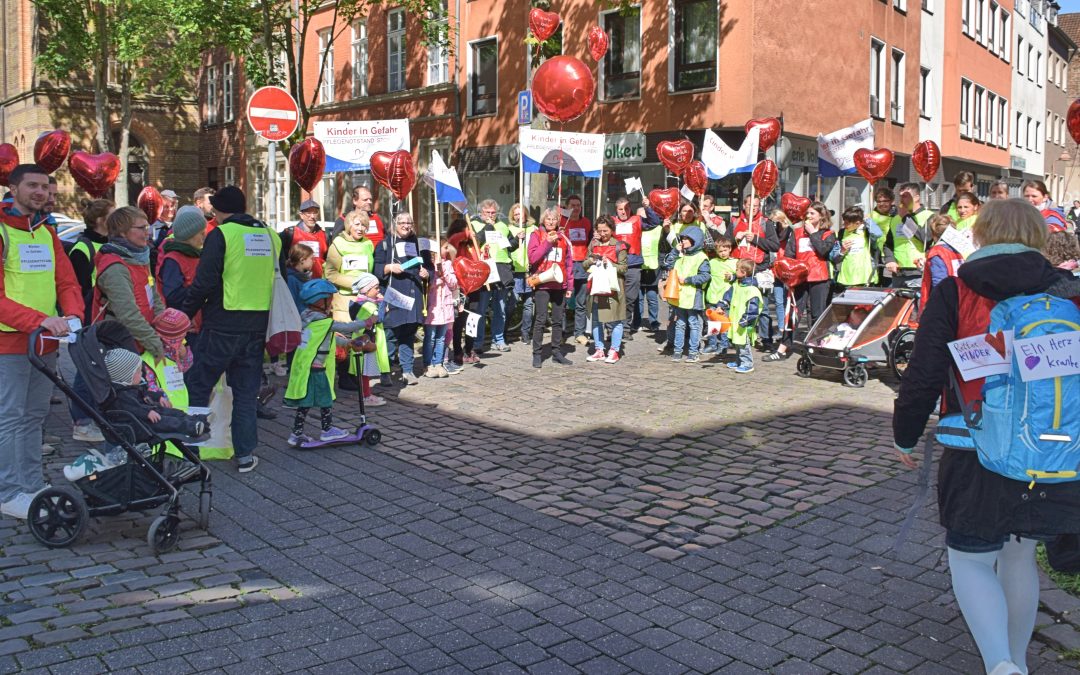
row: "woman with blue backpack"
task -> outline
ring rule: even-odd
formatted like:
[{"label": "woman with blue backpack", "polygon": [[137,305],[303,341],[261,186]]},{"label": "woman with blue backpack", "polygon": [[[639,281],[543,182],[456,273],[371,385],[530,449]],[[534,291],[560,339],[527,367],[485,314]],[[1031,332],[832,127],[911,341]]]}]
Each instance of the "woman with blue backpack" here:
[{"label": "woman with blue backpack", "polygon": [[[1080,375],[1023,380],[1019,371],[1039,364],[1014,341],[1061,333],[1080,334],[1080,310],[1070,299],[1080,298],[1080,283],[1070,274],[1053,268],[1041,254],[1048,228],[1038,209],[1019,199],[989,201],[980,212],[972,232],[979,249],[960,266],[957,277],[947,278],[935,287],[920,319],[913,352],[895,405],[893,423],[895,449],[905,467],[916,468],[913,451],[940,396],[942,404],[936,436],[944,447],[938,471],[939,520],[946,530],[947,553],[954,593],[989,674],[997,675],[1027,674],[1026,651],[1034,628],[1038,606],[1039,582],[1035,556],[1036,543],[1080,531],[1080,483],[1075,472],[1080,462],[1080,399]],[[983,336],[985,348],[1001,354],[1002,370],[983,378],[964,381],[950,353],[950,341]]]}]

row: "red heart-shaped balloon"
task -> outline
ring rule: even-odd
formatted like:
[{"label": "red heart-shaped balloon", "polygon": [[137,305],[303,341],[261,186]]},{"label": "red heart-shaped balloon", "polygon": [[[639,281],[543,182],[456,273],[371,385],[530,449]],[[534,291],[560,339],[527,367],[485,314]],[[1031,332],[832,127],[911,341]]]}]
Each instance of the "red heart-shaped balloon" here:
[{"label": "red heart-shaped balloon", "polygon": [[755,167],[752,174],[752,182],[757,195],[763,198],[771,194],[779,178],[779,173],[777,165],[771,160],[765,159],[758,163]]},{"label": "red heart-shaped balloon", "polygon": [[452,263],[459,288],[467,295],[482,287],[490,274],[490,269],[488,265],[472,258],[463,255],[455,258]]},{"label": "red heart-shaped balloon", "polygon": [[389,167],[388,186],[392,193],[399,201],[405,199],[414,187],[417,179],[415,167],[410,153],[405,150],[399,150],[394,153]]},{"label": "red heart-shaped balloon", "polygon": [[163,205],[163,198],[159,191],[153,186],[146,186],[140,192],[136,200],[137,207],[143,211],[146,216],[149,223],[153,223],[159,220],[162,213]]},{"label": "red heart-shaped balloon", "polygon": [[19,163],[19,157],[17,148],[12,144],[8,143],[4,143],[0,145],[0,186],[7,186],[10,174]]},{"label": "red heart-shaped balloon", "polygon": [[687,187],[695,194],[700,196],[706,192],[708,184],[708,175],[705,165],[700,161],[692,161],[686,168],[683,173],[683,180]]},{"label": "red heart-shaped balloon", "polygon": [[532,88],[534,100],[538,109],[549,119],[559,122],[568,122],[580,116],[591,104],[595,96],[596,85],[590,68],[577,58],[563,55],[549,58],[534,73]]},{"label": "red heart-shaped balloon", "polygon": [[776,260],[773,265],[772,270],[775,276],[790,287],[798,286],[805,281],[808,276],[809,271],[807,266],[803,261],[792,258],[782,257]]},{"label": "red heart-shaped balloon", "polygon": [[650,208],[658,214],[663,219],[669,219],[675,214],[679,207],[680,203],[680,192],[678,188],[671,187],[664,189],[655,189],[651,190],[648,196]]},{"label": "red heart-shaped balloon", "polygon": [[290,173],[297,184],[306,191],[310,193],[315,189],[323,175],[326,162],[326,156],[323,144],[314,137],[310,137],[292,147],[289,154],[289,163]]},{"label": "red heart-shaped balloon", "polygon": [[93,155],[82,151],[76,151],[70,155],[68,163],[69,170],[76,183],[92,196],[96,198],[103,197],[114,184],[120,172],[120,160],[115,154],[107,152]]},{"label": "red heart-shaped balloon", "polygon": [[374,179],[380,185],[389,189],[389,185],[390,165],[393,158],[393,152],[377,151],[371,155],[370,164],[370,169]]},{"label": "red heart-shaped balloon", "polygon": [[937,144],[931,140],[919,142],[915,147],[912,154],[912,163],[918,174],[923,178],[924,182],[930,182],[937,173],[940,166],[941,158],[940,150]]},{"label": "red heart-shaped balloon", "polygon": [[784,193],[781,197],[781,208],[787,217],[794,223],[801,222],[804,218],[807,211],[812,204],[812,200],[806,197],[801,196],[790,193]]},{"label": "red heart-shaped balloon", "polygon": [[587,43],[590,54],[595,61],[599,62],[607,52],[609,47],[609,39],[607,33],[599,26],[593,26],[588,33]]},{"label": "red heart-shaped balloon", "polygon": [[694,147],[691,141],[684,139],[677,141],[661,141],[657,146],[656,151],[660,161],[672,174],[679,175],[689,166],[694,156]]},{"label": "red heart-shaped balloon", "polygon": [[545,11],[538,8],[532,8],[529,13],[529,28],[533,35],[541,42],[543,42],[550,38],[556,31],[561,21],[560,17],[557,13]]},{"label": "red heart-shaped balloon", "polygon": [[1067,125],[1070,135],[1076,143],[1080,143],[1080,99],[1076,99],[1070,106],[1067,113]]},{"label": "red heart-shaped balloon", "polygon": [[745,125],[745,131],[749,133],[752,128],[759,127],[759,151],[764,152],[771,148],[779,138],[781,131],[781,126],[778,118],[771,118],[753,119],[749,120]]},{"label": "red heart-shaped balloon", "polygon": [[71,138],[69,133],[61,129],[57,129],[43,134],[35,141],[34,152],[35,163],[49,174],[61,167],[71,151]]},{"label": "red heart-shaped balloon", "polygon": [[872,185],[886,176],[892,168],[894,161],[894,154],[891,150],[883,148],[872,150],[861,148],[856,150],[853,157],[855,166],[859,174]]}]

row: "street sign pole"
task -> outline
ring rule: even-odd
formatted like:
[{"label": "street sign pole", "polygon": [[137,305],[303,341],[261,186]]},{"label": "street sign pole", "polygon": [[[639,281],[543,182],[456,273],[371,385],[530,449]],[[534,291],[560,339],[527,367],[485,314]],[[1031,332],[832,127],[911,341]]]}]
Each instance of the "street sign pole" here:
[{"label": "street sign pole", "polygon": [[268,147],[268,160],[267,169],[268,191],[268,198],[267,219],[276,230],[276,201],[276,142],[270,141]]}]

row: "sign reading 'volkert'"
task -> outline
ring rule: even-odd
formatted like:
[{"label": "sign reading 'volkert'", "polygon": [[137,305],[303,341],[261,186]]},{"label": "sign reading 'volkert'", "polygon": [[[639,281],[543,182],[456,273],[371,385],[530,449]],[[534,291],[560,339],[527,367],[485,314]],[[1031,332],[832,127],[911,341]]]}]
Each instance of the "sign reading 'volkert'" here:
[{"label": "sign reading 'volkert'", "polygon": [[410,150],[409,120],[404,120],[314,122],[314,135],[324,146],[326,153],[326,164],[325,171],[329,173],[351,171],[370,170],[371,155],[377,151],[394,152],[400,150]]}]

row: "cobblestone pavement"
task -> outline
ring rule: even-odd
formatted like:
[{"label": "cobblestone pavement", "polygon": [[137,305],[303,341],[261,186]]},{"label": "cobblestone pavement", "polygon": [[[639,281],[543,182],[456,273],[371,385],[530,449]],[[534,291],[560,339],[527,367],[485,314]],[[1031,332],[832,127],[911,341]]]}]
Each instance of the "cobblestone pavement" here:
[{"label": "cobblestone pavement", "polygon": [[[908,543],[895,555],[888,551],[914,494],[915,475],[899,472],[887,453],[892,380],[883,374],[861,390],[843,388],[836,377],[795,379],[793,363],[761,364],[752,376],[736,376],[717,362],[670,364],[640,332],[619,365],[586,364],[581,346],[571,356],[575,366],[532,369],[521,344],[451,379],[429,380],[390,395],[390,405],[369,411],[385,438],[377,450],[348,447],[305,453],[285,450],[289,415],[261,424],[260,467],[241,477],[226,463],[215,464],[215,508],[209,533],[187,522],[179,550],[155,557],[144,542],[151,514],[99,520],[73,549],[43,550],[20,523],[0,519],[0,672],[375,672],[796,673],[979,672],[980,664],[951,595],[932,503],[924,508]],[[1071,617],[1080,615],[1078,599],[1048,587],[1030,662],[1035,673],[1075,672],[1076,662],[1059,660],[1055,651],[1080,647]],[[84,445],[67,441],[46,467],[53,481]],[[49,428],[59,435],[70,421],[58,405]],[[339,422],[356,419],[344,393]]]}]

